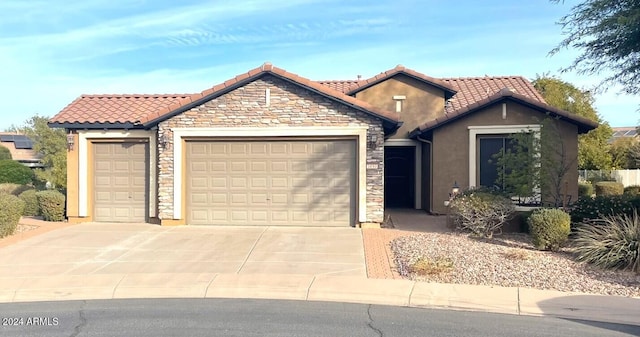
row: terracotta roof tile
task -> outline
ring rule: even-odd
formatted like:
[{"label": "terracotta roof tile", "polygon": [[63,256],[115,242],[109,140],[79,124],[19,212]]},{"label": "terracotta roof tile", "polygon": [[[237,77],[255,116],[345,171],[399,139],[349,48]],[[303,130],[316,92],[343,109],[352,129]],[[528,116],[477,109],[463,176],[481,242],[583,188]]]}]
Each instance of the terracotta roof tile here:
[{"label": "terracotta roof tile", "polygon": [[333,89],[341,92],[346,93],[356,86],[362,81],[359,80],[325,80],[321,81],[316,81],[321,84],[329,87]]},{"label": "terracotta roof tile", "polygon": [[[388,120],[394,122],[398,122],[399,118],[397,113],[384,110],[375,107],[365,102],[359,100],[319,83],[289,72],[283,69],[274,66],[270,63],[266,63],[259,67],[237,76],[200,93],[188,96],[195,102],[197,96],[208,99],[211,99],[217,95],[221,95],[237,86],[244,85],[245,82],[254,80],[266,74],[271,74],[293,82],[346,104],[367,112],[371,114]],[[140,119],[141,124],[149,124],[167,118],[176,111],[189,103],[185,103],[181,106],[173,106],[158,112],[159,116],[151,114],[145,118]]]},{"label": "terracotta roof tile", "polygon": [[503,88],[509,88],[519,94],[530,98],[542,103],[546,103],[543,97],[537,91],[530,82],[521,76],[506,76],[492,77],[487,76],[483,77],[451,78],[442,78],[441,80],[457,90],[457,94],[450,99],[446,107],[446,112],[449,113],[471,105],[495,94]]},{"label": "terracotta roof tile", "polygon": [[487,106],[498,102],[504,99],[512,99],[521,103],[527,104],[542,111],[547,112],[577,126],[579,133],[585,133],[597,127],[598,123],[592,121],[584,117],[567,112],[549,105],[539,100],[516,92],[511,88],[502,88],[497,92],[483,99],[476,101],[471,104],[454,111],[447,113],[444,117],[434,119],[423,124],[414,130],[411,134],[422,133],[429,131],[456,120]]},{"label": "terracotta roof tile", "polygon": [[380,109],[362,101],[358,100],[339,91],[276,67],[269,63],[263,65],[196,94],[142,95],[84,95],[75,100],[49,121],[55,124],[82,124],[86,123],[105,124],[120,124],[130,123],[143,126],[169,117],[178,111],[192,104],[200,104],[203,98],[211,99],[247,82],[258,78],[266,74],[270,74],[298,84],[335,100],[394,123],[400,119],[397,113]]},{"label": "terracotta roof tile", "polygon": [[50,122],[63,124],[68,123],[80,123],[113,124],[128,123],[139,124],[141,120],[145,118],[150,114],[166,108],[172,104],[180,102],[190,101],[190,94],[125,94],[121,95],[83,95],[75,100],[66,107],[51,119]]}]

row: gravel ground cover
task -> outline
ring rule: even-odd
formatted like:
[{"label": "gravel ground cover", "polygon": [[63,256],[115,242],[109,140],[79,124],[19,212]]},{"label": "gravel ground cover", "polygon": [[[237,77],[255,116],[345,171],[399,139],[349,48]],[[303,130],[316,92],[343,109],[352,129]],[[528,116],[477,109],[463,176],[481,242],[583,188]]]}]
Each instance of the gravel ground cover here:
[{"label": "gravel ground cover", "polygon": [[[530,243],[530,237],[526,234],[504,234],[491,240],[474,238],[460,233],[424,233],[396,238],[390,243],[397,269],[402,276],[409,279],[433,282],[519,287],[633,297],[640,297],[640,275],[631,272],[603,270],[575,261],[571,254],[571,248],[565,248],[558,252],[537,251]],[[434,273],[425,275],[413,272],[415,261],[435,261],[438,267],[432,270]]]}]

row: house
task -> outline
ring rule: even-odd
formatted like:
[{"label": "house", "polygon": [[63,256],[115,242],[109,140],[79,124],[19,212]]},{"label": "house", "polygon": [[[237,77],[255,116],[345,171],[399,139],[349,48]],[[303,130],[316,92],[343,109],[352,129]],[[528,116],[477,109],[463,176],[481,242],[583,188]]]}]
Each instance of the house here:
[{"label": "house", "polygon": [[[198,94],[146,95],[84,95],[76,99],[50,120],[50,126],[66,129],[69,134],[67,215],[71,221],[151,222],[166,225],[201,224],[248,225],[353,226],[383,222],[385,207],[410,207],[436,213],[447,212],[443,204],[456,180],[461,187],[480,186],[488,169],[477,159],[496,144],[483,139],[495,139],[527,127],[538,127],[543,116],[552,116],[561,128],[571,154],[577,156],[577,135],[597,127],[593,122],[549,106],[526,79],[517,76],[436,79],[399,65],[370,79],[353,81],[312,81],[266,63]],[[570,193],[577,196],[577,168],[567,175]]]},{"label": "house", "polygon": [[31,168],[42,168],[41,155],[37,153],[34,149],[33,141],[27,136],[13,132],[2,132],[0,135],[0,146],[6,147],[9,151],[13,160],[17,161]]},{"label": "house", "polygon": [[612,143],[619,139],[629,138],[633,138],[634,139],[638,137],[637,132],[638,127],[632,126],[634,127],[612,127],[613,133],[611,138],[608,143]]}]

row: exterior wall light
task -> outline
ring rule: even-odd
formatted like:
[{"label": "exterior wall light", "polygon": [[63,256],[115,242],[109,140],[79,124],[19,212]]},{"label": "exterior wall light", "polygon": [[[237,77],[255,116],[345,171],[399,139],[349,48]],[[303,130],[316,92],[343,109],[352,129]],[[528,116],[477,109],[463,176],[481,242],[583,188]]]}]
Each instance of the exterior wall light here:
[{"label": "exterior wall light", "polygon": [[75,138],[73,133],[72,133],[70,129],[69,132],[66,137],[67,144],[67,148],[69,151],[73,151],[75,142]]}]

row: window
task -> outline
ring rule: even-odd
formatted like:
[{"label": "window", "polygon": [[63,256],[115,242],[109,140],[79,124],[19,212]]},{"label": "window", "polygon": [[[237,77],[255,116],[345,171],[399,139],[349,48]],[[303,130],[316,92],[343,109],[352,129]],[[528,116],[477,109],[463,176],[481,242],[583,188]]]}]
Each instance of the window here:
[{"label": "window", "polygon": [[504,182],[497,181],[499,176],[499,172],[504,170],[504,167],[498,167],[495,155],[500,153],[504,153],[505,150],[513,147],[511,139],[508,135],[483,135],[478,137],[478,167],[477,178],[480,186],[492,188],[503,189],[504,186]]}]

